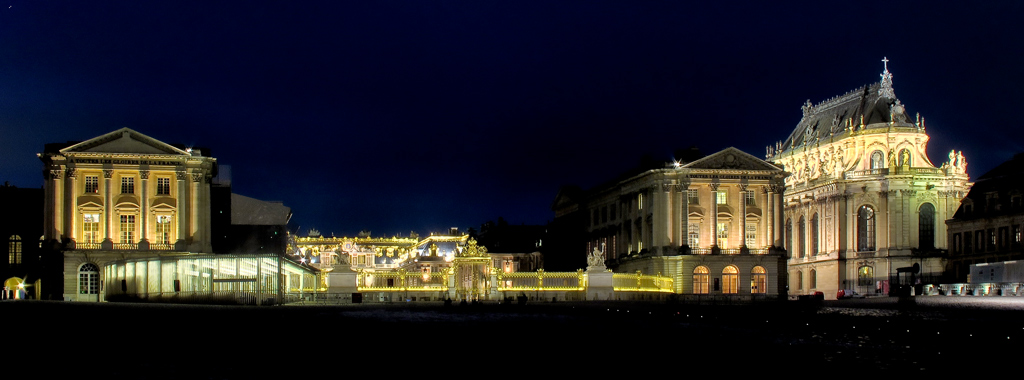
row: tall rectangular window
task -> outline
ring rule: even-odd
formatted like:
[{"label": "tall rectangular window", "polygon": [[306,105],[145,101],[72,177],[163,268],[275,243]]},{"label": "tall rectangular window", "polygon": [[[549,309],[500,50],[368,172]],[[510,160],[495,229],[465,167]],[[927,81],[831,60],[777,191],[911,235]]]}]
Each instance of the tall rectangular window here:
[{"label": "tall rectangular window", "polygon": [[746,227],[745,246],[749,247],[753,247],[756,243],[757,233],[757,226],[755,222],[748,221]]},{"label": "tall rectangular window", "polygon": [[699,237],[699,227],[700,227],[698,223],[690,223],[688,229],[688,245],[693,248],[699,247],[700,240]]},{"label": "tall rectangular window", "polygon": [[82,241],[85,243],[98,243],[100,234],[99,227],[99,213],[87,213],[83,215],[83,237]]},{"label": "tall rectangular window", "polygon": [[726,205],[727,203],[728,195],[726,190],[723,189],[716,192],[716,196],[717,204],[722,205]]},{"label": "tall rectangular window", "polygon": [[699,201],[698,190],[696,189],[688,189],[687,191],[688,203],[691,205],[699,205]]},{"label": "tall rectangular window", "polygon": [[756,202],[755,193],[754,191],[744,191],[745,203],[748,206],[756,206]]},{"label": "tall rectangular window", "polygon": [[121,194],[134,194],[134,177],[121,177]]},{"label": "tall rectangular window", "polygon": [[171,220],[171,216],[162,215],[157,217],[156,232],[156,242],[159,244],[170,244]]},{"label": "tall rectangular window", "polygon": [[19,235],[11,235],[9,238],[9,264],[13,265],[17,265],[21,263],[22,253],[22,241]]},{"label": "tall rectangular window", "polygon": [[718,223],[717,230],[717,241],[718,247],[722,248],[726,248],[728,245],[728,223]]},{"label": "tall rectangular window", "polygon": [[170,178],[165,177],[157,178],[157,195],[170,195]]},{"label": "tall rectangular window", "polygon": [[135,215],[120,215],[120,231],[121,243],[135,243]]},{"label": "tall rectangular window", "polygon": [[85,193],[98,193],[98,176],[85,176]]}]

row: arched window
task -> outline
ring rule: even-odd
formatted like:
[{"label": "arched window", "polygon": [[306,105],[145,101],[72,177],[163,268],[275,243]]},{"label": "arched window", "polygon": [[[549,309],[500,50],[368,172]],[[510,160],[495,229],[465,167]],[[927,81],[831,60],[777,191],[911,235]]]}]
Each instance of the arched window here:
[{"label": "arched window", "polygon": [[792,254],[793,250],[792,239],[792,232],[793,228],[791,219],[787,219],[785,229],[785,246],[786,250]]},{"label": "arched window", "polygon": [[755,266],[751,271],[751,294],[762,294],[766,293],[767,289],[767,279],[766,272],[765,268],[759,266]]},{"label": "arched window", "polygon": [[798,245],[799,243],[798,252],[798,257],[801,258],[805,257],[806,253],[807,238],[806,233],[806,222],[803,216],[801,216],[798,225]]},{"label": "arched window", "polygon": [[925,203],[921,205],[919,212],[919,248],[925,250],[934,248],[935,224],[935,207],[929,203]]},{"label": "arched window", "polygon": [[795,277],[796,287],[797,290],[802,291],[803,289],[803,276],[802,271],[797,270]]},{"label": "arched window", "polygon": [[818,240],[819,232],[819,220],[818,215],[816,212],[811,219],[810,244],[810,254],[815,257],[819,251],[819,244]]},{"label": "arched window", "polygon": [[816,289],[816,270],[812,268],[809,272],[809,289]]},{"label": "arched window", "polygon": [[861,266],[858,270],[858,286],[871,286],[874,280],[873,267],[864,265],[866,266]]},{"label": "arched window", "polygon": [[864,205],[859,208],[857,216],[857,247],[858,251],[871,251],[875,250],[875,212],[870,206]]},{"label": "arched window", "polygon": [[722,273],[723,283],[723,293],[728,294],[734,294],[738,293],[738,270],[736,266],[729,265],[724,268]]},{"label": "arched window", "polygon": [[709,294],[709,271],[707,267],[703,266],[699,266],[694,269],[693,274],[693,294]]},{"label": "arched window", "polygon": [[99,293],[99,269],[95,264],[87,263],[79,267],[79,294],[89,294],[91,295]]},{"label": "arched window", "polygon": [[13,265],[17,265],[21,263],[22,253],[22,241],[19,235],[11,235],[9,239],[9,247],[8,251],[9,255],[9,264]]},{"label": "arched window", "polygon": [[882,169],[884,166],[884,155],[881,151],[877,150],[871,154],[870,163],[870,169]]}]

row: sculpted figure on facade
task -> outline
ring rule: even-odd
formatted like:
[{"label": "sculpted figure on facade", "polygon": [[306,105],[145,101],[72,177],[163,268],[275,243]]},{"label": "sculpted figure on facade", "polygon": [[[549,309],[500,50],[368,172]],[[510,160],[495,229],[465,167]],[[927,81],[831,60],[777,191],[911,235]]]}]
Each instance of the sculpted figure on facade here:
[{"label": "sculpted figure on facade", "polygon": [[592,252],[588,256],[587,260],[588,264],[588,269],[601,270],[605,268],[605,255],[602,251],[595,247]]}]

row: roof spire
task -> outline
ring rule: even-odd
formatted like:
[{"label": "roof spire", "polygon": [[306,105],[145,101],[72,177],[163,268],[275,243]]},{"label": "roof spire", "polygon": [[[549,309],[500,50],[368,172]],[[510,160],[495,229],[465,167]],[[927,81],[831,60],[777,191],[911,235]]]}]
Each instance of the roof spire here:
[{"label": "roof spire", "polygon": [[885,57],[883,57],[884,70],[881,75],[881,85],[877,95],[891,99],[896,99],[892,85],[892,75],[887,68],[887,64],[889,60]]}]

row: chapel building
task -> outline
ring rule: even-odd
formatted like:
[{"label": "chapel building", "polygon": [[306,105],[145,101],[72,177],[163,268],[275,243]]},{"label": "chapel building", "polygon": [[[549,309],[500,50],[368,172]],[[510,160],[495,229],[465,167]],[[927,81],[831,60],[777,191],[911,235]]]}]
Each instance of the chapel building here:
[{"label": "chapel building", "polygon": [[926,150],[929,139],[923,117],[911,117],[894,93],[892,77],[886,66],[879,81],[816,104],[807,101],[802,108],[803,117],[788,138],[767,149],[767,158],[793,174],[785,179],[784,208],[784,246],[789,252],[789,283],[791,295],[823,293],[826,298],[835,298],[839,290],[851,289],[861,294],[887,294],[893,287],[899,268],[915,268],[914,281],[940,283],[946,259],[947,237],[943,222],[953,216],[971,185],[962,153],[950,152],[948,161],[937,166],[930,161]]}]

